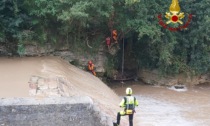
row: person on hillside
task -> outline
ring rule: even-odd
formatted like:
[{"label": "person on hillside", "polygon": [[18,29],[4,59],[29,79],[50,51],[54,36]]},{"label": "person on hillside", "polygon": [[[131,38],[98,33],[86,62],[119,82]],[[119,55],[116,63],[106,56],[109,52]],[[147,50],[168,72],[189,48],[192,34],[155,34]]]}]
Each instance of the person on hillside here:
[{"label": "person on hillside", "polygon": [[94,70],[94,65],[91,60],[90,62],[89,60],[88,65],[88,70],[91,71],[94,76],[96,76],[96,72]]},{"label": "person on hillside", "polygon": [[118,36],[117,30],[113,30],[112,33],[112,37],[115,43],[119,43],[118,42],[117,40]]},{"label": "person on hillside", "polygon": [[129,126],[133,126],[133,118],[135,111],[135,106],[138,106],[138,102],[136,98],[133,96],[132,95],[132,90],[131,88],[127,88],[126,91],[126,95],[122,100],[119,105],[125,109],[117,113],[117,122],[112,124],[114,124],[114,126],[119,126],[120,124],[121,115],[122,116],[128,115],[129,119]]}]

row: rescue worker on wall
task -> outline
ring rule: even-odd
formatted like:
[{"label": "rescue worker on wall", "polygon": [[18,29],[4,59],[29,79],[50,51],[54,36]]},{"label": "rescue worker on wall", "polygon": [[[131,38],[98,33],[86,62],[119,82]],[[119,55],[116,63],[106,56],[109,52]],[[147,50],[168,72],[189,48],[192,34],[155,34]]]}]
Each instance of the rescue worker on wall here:
[{"label": "rescue worker on wall", "polygon": [[138,106],[138,102],[136,98],[134,96],[130,96],[132,95],[132,90],[131,88],[127,88],[126,91],[126,95],[122,100],[119,105],[121,105],[119,106],[124,108],[124,110],[119,112],[118,111],[117,118],[117,122],[113,124],[115,125],[113,126],[119,126],[120,122],[121,115],[122,116],[128,115],[129,117],[129,126],[133,126],[133,118],[135,110],[135,106]]},{"label": "rescue worker on wall", "polygon": [[88,70],[91,71],[94,76],[96,76],[96,72],[94,70],[94,65],[91,60],[90,62],[89,60],[88,65]]},{"label": "rescue worker on wall", "polygon": [[112,33],[112,37],[115,43],[119,43],[118,42],[117,40],[118,36],[117,30],[113,30]]}]

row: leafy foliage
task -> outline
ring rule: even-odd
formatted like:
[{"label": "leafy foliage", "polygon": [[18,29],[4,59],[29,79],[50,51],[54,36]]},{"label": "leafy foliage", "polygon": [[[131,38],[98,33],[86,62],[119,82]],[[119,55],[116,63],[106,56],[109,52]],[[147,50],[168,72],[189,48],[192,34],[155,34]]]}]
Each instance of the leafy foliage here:
[{"label": "leafy foliage", "polygon": [[210,68],[209,63],[210,63],[209,52],[209,39],[207,34],[209,34],[209,10],[206,3],[210,0],[198,1],[200,0],[192,1],[180,1],[181,11],[185,13],[187,19],[187,14],[193,14],[193,17],[188,28],[187,29],[175,32],[172,32],[157,25],[158,21],[150,18],[154,13],[158,14],[159,13],[164,14],[168,9],[171,3],[164,3],[160,1],[147,1],[141,2],[143,7],[145,7],[145,11],[146,15],[142,14],[139,20],[142,24],[137,32],[139,33],[139,41],[136,42],[134,49],[136,50],[137,60],[142,67],[157,68],[164,73],[176,74],[178,73],[189,72],[194,74],[198,73],[198,74],[207,72]]},{"label": "leafy foliage", "polygon": [[[186,72],[201,74],[209,71],[210,65],[210,60],[209,56],[210,48],[210,39],[209,35],[210,25],[210,10],[209,6],[210,0],[179,0],[181,11],[185,13],[185,17],[182,22],[187,22],[188,14],[192,14],[193,17],[188,28],[175,32],[170,31],[164,28],[159,25],[157,15],[162,14],[163,21],[167,21],[164,16],[165,12],[169,12],[169,7],[172,1],[152,0],[50,0],[0,0],[0,44],[6,44],[8,48],[19,53],[24,52],[24,45],[30,43],[42,44],[52,43],[58,46],[62,45],[66,45],[72,50],[84,53],[96,53],[100,45],[103,44],[105,38],[110,35],[112,30],[117,29],[119,36],[119,45],[122,41],[122,38],[126,38],[131,46],[131,48],[126,52],[132,52],[135,61],[140,68],[158,69],[165,74],[176,74]],[[87,45],[87,40],[93,48],[91,50]],[[121,64],[116,62],[114,66],[116,69],[116,64],[120,65]],[[111,57],[111,60],[118,57]]]}]

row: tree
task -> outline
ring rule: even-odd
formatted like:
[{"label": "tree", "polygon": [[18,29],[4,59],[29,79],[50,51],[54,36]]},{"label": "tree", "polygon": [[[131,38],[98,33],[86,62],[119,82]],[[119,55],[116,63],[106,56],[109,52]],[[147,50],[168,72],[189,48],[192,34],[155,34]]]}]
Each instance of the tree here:
[{"label": "tree", "polygon": [[[109,37],[112,31],[116,29],[118,32],[118,38],[120,45],[123,37],[131,44],[131,48],[127,51],[132,53],[134,61],[142,68],[157,69],[166,74],[170,73],[175,74],[186,72],[196,73],[201,74],[209,71],[210,65],[209,51],[210,49],[209,40],[210,42],[209,33],[210,21],[209,14],[210,10],[208,6],[209,0],[199,0],[189,1],[179,0],[181,11],[185,13],[185,18],[181,21],[187,22],[188,13],[194,15],[188,27],[179,31],[173,32],[160,26],[157,16],[161,14],[164,22],[168,21],[164,16],[169,10],[171,1],[153,0],[70,0],[50,0],[2,0],[0,3],[0,42],[6,44],[12,50],[17,51],[17,45],[19,49],[24,48],[24,44],[32,42],[38,44],[52,43],[61,46],[66,45],[71,49],[80,52],[90,52],[93,50],[97,51],[99,47],[108,35]],[[90,50],[86,44],[87,40],[95,47]],[[170,27],[175,27],[175,25],[170,25]],[[116,65],[120,66],[119,61]]]}]

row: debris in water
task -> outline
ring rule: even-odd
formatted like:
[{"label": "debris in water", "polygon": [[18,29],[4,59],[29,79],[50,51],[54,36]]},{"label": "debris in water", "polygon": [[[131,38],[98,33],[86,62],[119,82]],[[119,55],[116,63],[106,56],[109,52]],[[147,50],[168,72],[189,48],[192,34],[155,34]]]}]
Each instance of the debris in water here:
[{"label": "debris in water", "polygon": [[175,85],[168,88],[175,91],[183,92],[181,91],[187,91],[187,87],[184,85]]}]

